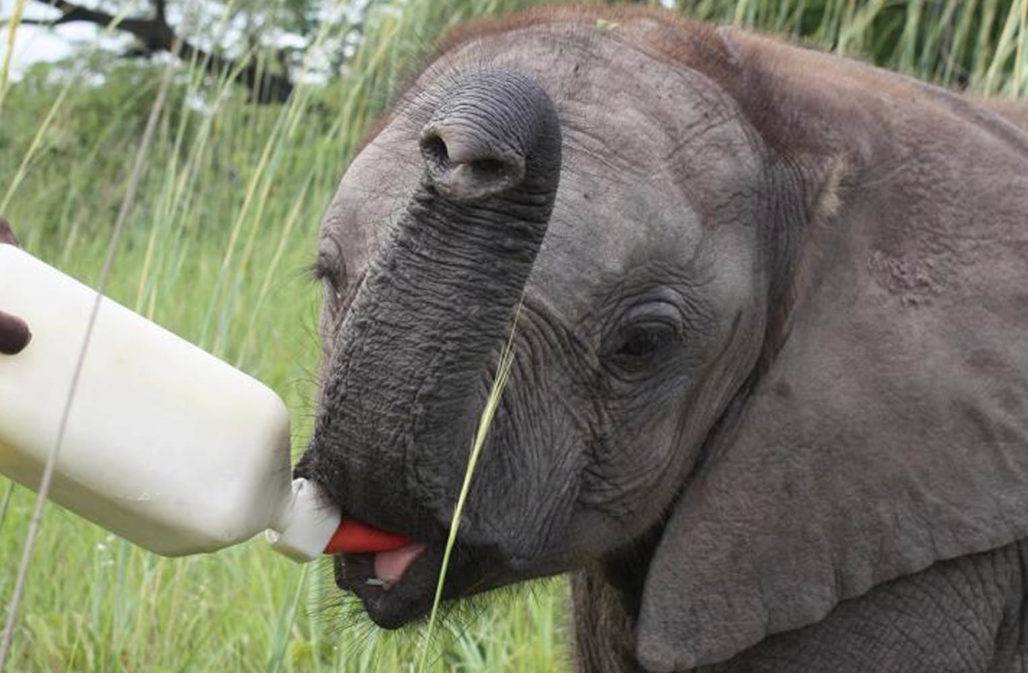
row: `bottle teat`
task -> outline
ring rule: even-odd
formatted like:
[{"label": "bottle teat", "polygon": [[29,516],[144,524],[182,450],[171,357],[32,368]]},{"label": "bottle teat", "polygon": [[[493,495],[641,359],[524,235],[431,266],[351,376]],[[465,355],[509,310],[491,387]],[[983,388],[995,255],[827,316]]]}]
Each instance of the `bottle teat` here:
[{"label": "bottle teat", "polygon": [[392,551],[410,544],[410,539],[403,535],[379,529],[357,520],[341,517],[340,512],[320,495],[317,485],[303,478],[292,481],[292,491],[288,501],[270,529],[264,535],[275,550],[299,562],[311,561],[321,555],[371,553]]}]

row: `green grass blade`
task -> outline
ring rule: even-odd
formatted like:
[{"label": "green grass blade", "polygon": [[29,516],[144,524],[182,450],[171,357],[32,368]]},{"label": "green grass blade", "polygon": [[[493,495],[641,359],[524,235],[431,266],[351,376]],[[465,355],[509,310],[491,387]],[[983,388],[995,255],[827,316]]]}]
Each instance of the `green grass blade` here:
[{"label": "green grass blade", "polygon": [[456,541],[461,517],[464,509],[479,456],[487,438],[504,389],[508,381],[514,358],[513,343],[517,318],[520,313],[520,304],[515,313],[509,338],[501,352],[497,372],[481,416],[469,456],[464,477],[454,510],[450,525],[432,605],[417,666],[418,673],[423,673],[442,598],[451,553]]}]

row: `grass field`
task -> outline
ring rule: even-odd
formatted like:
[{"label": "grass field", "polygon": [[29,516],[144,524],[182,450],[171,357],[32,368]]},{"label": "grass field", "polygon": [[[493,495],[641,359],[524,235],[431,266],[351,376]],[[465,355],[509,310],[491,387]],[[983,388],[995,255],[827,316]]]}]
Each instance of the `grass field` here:
[{"label": "grass field", "polygon": [[[180,67],[154,139],[107,293],[267,382],[283,396],[293,413],[296,451],[309,432],[319,348],[315,331],[320,290],[308,277],[317,223],[358,141],[394,89],[444,28],[472,15],[505,12],[530,3],[516,0],[411,0],[388,3],[367,22],[365,41],[339,80],[324,86],[301,87],[286,105],[255,106],[231,85],[203,80],[195,64]],[[415,659],[418,632],[387,636],[339,608],[327,567],[297,567],[254,542],[213,555],[173,561],[150,555],[52,506],[48,511],[29,580],[10,671],[407,671]],[[9,218],[28,250],[90,283],[97,278],[142,130],[160,80],[160,66],[85,58],[53,68],[38,69],[12,85],[0,85],[0,212]],[[990,94],[1028,97],[1028,0],[861,0],[730,1],[698,0],[678,3],[691,15],[798,35],[841,52],[860,54],[889,67]],[[473,621],[449,621],[435,645],[431,671],[568,671],[563,582],[556,579],[487,603]],[[0,605],[9,597],[34,496],[0,479]]]}]

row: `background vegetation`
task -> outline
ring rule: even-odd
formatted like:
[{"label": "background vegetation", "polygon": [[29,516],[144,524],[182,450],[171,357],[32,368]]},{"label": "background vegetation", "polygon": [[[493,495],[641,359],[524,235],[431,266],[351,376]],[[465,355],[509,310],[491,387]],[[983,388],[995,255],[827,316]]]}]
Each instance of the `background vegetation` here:
[{"label": "background vegetation", "polygon": [[[318,348],[315,329],[319,289],[307,277],[318,220],[360,138],[397,85],[447,27],[473,16],[514,11],[532,0],[405,0],[333,4],[310,2],[231,2],[191,33],[189,12],[174,3],[167,9],[170,24],[212,53],[219,50],[218,36],[234,35],[222,52],[235,66],[212,70],[196,52],[179,66],[108,287],[110,295],[271,384],[294,410],[297,449],[309,432]],[[383,635],[339,608],[327,568],[303,570],[254,543],[208,556],[171,561],[150,555],[52,506],[47,514],[16,636],[12,671],[409,671],[418,639]],[[68,62],[35,65],[16,84],[0,78],[0,207],[30,251],[90,283],[95,281],[166,56],[138,59],[86,45]],[[1028,97],[1028,0],[680,0],[677,10],[699,18],[748,25],[797,37],[941,83],[994,95]],[[550,581],[526,596],[491,601],[471,623],[452,623],[437,645],[433,671],[568,671],[562,581]],[[33,495],[0,479],[0,606],[9,597]],[[228,77],[255,63],[289,76],[293,88],[286,102],[267,101]],[[114,14],[149,11],[112,2],[91,5]],[[282,57],[282,31],[301,36]],[[129,43],[133,57],[154,51]]]}]

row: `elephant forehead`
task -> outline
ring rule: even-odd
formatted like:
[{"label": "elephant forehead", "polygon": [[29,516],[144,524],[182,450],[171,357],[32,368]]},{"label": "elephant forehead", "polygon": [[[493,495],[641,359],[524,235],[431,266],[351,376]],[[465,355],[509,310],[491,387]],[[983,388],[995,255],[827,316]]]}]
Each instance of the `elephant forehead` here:
[{"label": "elephant forehead", "polygon": [[412,137],[409,131],[401,133],[393,126],[387,127],[359,153],[347,169],[321,223],[321,236],[334,239],[343,253],[347,271],[352,277],[361,276],[391,223],[402,213],[418,184],[423,168],[417,145],[417,136]]},{"label": "elephant forehead", "polygon": [[[570,321],[589,309],[579,298],[601,295],[630,269],[659,259],[675,267],[684,265],[706,249],[723,258],[743,260],[747,255],[738,232],[725,232],[725,222],[752,224],[760,164],[759,155],[734,103],[711,79],[678,63],[667,63],[627,42],[614,31],[574,24],[543,24],[492,35],[465,44],[431,64],[394,107],[382,129],[348,169],[325,220],[325,230],[339,238],[346,253],[349,272],[358,274],[392,221],[400,215],[424,172],[418,145],[420,131],[435,105],[445,98],[445,86],[467,72],[485,69],[506,69],[531,75],[549,92],[559,111],[563,140],[563,157],[559,193],[545,242],[528,285],[537,296],[552,295]],[[577,290],[568,297],[550,289],[570,287]]]},{"label": "elephant forehead", "polygon": [[526,286],[526,297],[543,306],[568,326],[586,323],[627,296],[648,296],[651,290],[666,286],[688,294],[701,293],[708,304],[719,308],[717,320],[728,320],[756,300],[755,283],[759,282],[759,252],[755,238],[755,227],[704,227],[700,213],[684,197],[668,200],[659,183],[643,185],[624,191],[566,174],[567,178],[561,185],[547,234]]},{"label": "elephant forehead", "polygon": [[733,98],[704,73],[645,49],[649,31],[659,30],[656,26],[637,25],[610,28],[578,23],[542,23],[493,34],[468,42],[441,57],[426,69],[406,97],[402,115],[415,118],[425,114],[418,106],[432,106],[450,82],[465,73],[488,69],[504,69],[529,75],[539,83],[556,103],[565,135],[574,134],[577,145],[600,152],[603,159],[623,172],[650,175],[654,166],[684,163],[709,164],[716,160],[753,167],[752,136],[743,130],[742,115]]},{"label": "elephant forehead", "polygon": [[560,187],[547,235],[526,288],[529,297],[546,305],[569,324],[577,324],[599,308],[596,300],[617,293],[629,275],[656,283],[702,285],[727,307],[747,300],[755,253],[754,227],[763,198],[759,147],[732,99],[701,73],[658,59],[617,38],[616,34],[578,25],[544,25],[503,33],[469,45],[425,73],[429,77],[475,64],[500,62],[502,66],[532,73],[554,97],[562,120],[563,154]]},{"label": "elephant forehead", "polygon": [[605,288],[615,285],[637,266],[665,262],[675,266],[683,266],[694,256],[706,233],[695,210],[677,191],[668,176],[654,176],[649,180],[632,184],[619,183],[615,176],[599,176],[566,168],[562,174],[562,180],[547,235],[529,282],[530,286],[544,291],[575,287],[577,297],[590,297],[604,294]]}]

